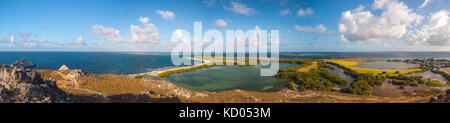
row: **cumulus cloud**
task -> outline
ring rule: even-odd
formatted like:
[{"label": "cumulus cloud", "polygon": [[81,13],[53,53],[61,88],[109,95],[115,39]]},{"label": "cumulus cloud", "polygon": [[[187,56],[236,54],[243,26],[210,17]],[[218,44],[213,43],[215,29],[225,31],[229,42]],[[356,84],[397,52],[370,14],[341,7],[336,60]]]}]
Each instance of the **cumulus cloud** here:
[{"label": "cumulus cloud", "polygon": [[364,8],[361,6],[356,9],[352,11],[346,11],[342,13],[338,31],[341,35],[341,37],[344,42],[349,41],[373,41],[390,40],[394,40],[402,38],[408,32],[407,28],[416,25],[420,24],[423,17],[415,13],[406,5],[402,2],[395,0],[375,0],[373,7],[374,10],[381,10],[381,14],[378,16],[373,14],[369,11],[364,11]]},{"label": "cumulus cloud", "polygon": [[284,9],[286,10],[280,10],[280,14],[284,16],[288,14],[289,14],[290,9],[289,11],[289,9]]},{"label": "cumulus cloud", "polygon": [[306,10],[302,9],[299,9],[297,12],[297,16],[302,17],[302,16],[313,15],[314,13],[314,12],[309,6]]},{"label": "cumulus cloud", "polygon": [[130,27],[132,34],[132,38],[131,42],[136,43],[148,43],[152,44],[158,42],[156,41],[160,40],[160,36],[159,36],[157,28],[151,23],[148,23],[148,17],[141,17],[139,20],[144,27],[145,28],[140,28],[139,26],[135,25],[131,25]]},{"label": "cumulus cloud", "polygon": [[424,25],[420,29],[416,29],[416,32],[410,36],[407,42],[411,44],[418,45],[442,46],[450,46],[450,25],[449,20],[450,22],[449,16],[450,12],[446,10],[442,10],[434,13],[431,13],[431,16],[428,22],[428,24]]},{"label": "cumulus cloud", "polygon": [[221,19],[217,19],[216,21],[215,19],[215,26],[219,27],[220,28],[225,28],[227,26],[227,22],[225,20]]},{"label": "cumulus cloud", "polygon": [[116,29],[108,27],[104,27],[101,25],[94,25],[92,28],[91,33],[101,36],[102,41],[103,40],[110,41],[114,43],[124,42],[127,43],[146,43],[153,44],[160,40],[160,35],[159,37],[158,29],[151,23],[149,23],[149,18],[147,17],[141,17],[140,16],[139,21],[143,26],[144,27],[141,27],[137,25],[130,25],[131,37],[131,39],[125,39],[120,36],[120,31]]},{"label": "cumulus cloud", "polygon": [[322,24],[319,25],[315,27],[309,26],[304,26],[294,25],[295,30],[299,32],[308,32],[312,33],[325,34],[330,34],[331,32],[332,31],[328,31],[328,29]]},{"label": "cumulus cloud", "polygon": [[174,20],[176,15],[172,12],[170,11],[156,10],[156,13],[160,14],[165,20]]},{"label": "cumulus cloud", "polygon": [[424,0],[424,1],[419,7],[419,8],[423,8],[426,7],[431,0]]},{"label": "cumulus cloud", "polygon": [[174,31],[172,35],[173,40],[175,40],[179,41],[183,44],[190,44],[191,42],[190,37],[187,33],[186,35],[186,32],[181,29],[178,29]]},{"label": "cumulus cloud", "polygon": [[256,10],[252,8],[248,8],[247,5],[237,2],[233,1],[231,3],[231,7],[228,7],[224,6],[224,9],[230,11],[241,14],[249,16],[249,15],[253,15],[257,13],[257,11]]},{"label": "cumulus cloud", "polygon": [[116,29],[107,27],[108,28],[106,28],[101,25],[94,25],[92,28],[91,33],[98,35],[99,35],[103,38],[101,39],[104,40],[110,41],[116,43],[124,41],[122,37],[120,35],[120,31]]}]

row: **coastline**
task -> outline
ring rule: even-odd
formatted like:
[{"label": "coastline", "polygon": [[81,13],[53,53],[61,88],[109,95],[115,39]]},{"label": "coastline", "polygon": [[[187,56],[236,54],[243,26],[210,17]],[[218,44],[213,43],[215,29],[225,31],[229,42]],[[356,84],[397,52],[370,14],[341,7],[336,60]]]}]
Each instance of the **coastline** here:
[{"label": "coastline", "polygon": [[[213,61],[205,60],[201,59],[200,61],[202,62],[201,64],[188,66],[179,67],[175,67],[161,70],[155,70],[151,72],[144,73],[143,75],[147,75],[159,77],[159,74],[171,71],[174,71],[184,69],[188,69],[198,67],[203,65],[207,65]],[[188,57],[187,59],[192,60],[200,60],[198,59]]]}]

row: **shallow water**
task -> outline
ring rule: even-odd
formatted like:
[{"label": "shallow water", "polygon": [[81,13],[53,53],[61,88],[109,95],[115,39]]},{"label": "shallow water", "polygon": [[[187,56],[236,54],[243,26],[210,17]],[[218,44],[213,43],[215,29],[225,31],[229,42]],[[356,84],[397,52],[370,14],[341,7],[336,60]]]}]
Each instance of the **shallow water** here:
[{"label": "shallow water", "polygon": [[[268,91],[275,90],[281,85],[286,82],[282,80],[275,77],[267,76],[260,76],[260,70],[261,66],[218,66],[204,69],[200,69],[195,71],[182,73],[178,74],[173,74],[165,78],[167,80],[179,86],[189,89],[199,91],[220,91],[238,89],[248,90],[255,91]],[[280,69],[291,66],[294,66],[294,64],[288,64],[280,63]]]},{"label": "shallow water", "polygon": [[339,76],[340,78],[347,81],[348,82],[350,82],[345,86],[344,87],[344,88],[349,86],[354,79],[351,76],[344,73],[345,70],[344,70],[340,68],[335,65],[331,64],[326,64],[329,66],[334,68],[334,70],[330,69],[328,69],[328,72],[332,73],[331,74]]},{"label": "shallow water", "polygon": [[442,83],[442,84],[446,84],[448,80],[447,80],[439,74],[434,73],[429,70],[429,71],[422,72],[410,74],[406,75],[409,76],[422,76],[424,80],[436,80]]},{"label": "shallow water", "polygon": [[416,65],[407,63],[399,62],[393,62],[379,61],[376,61],[372,62],[363,62],[359,63],[356,67],[365,68],[382,69],[395,69],[410,68],[419,67]]}]

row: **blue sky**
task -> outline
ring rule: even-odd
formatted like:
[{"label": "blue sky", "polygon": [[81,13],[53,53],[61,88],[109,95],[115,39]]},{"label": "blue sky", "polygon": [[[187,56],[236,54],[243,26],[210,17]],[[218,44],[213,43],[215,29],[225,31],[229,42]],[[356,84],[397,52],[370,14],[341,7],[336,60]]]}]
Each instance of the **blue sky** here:
[{"label": "blue sky", "polygon": [[0,0],[0,50],[5,51],[141,51],[170,51],[174,44],[169,41],[173,32],[178,29],[189,30],[193,36],[193,22],[202,22],[204,31],[211,29],[217,29],[221,31],[241,29],[245,30],[259,28],[263,30],[280,29],[280,50],[297,52],[324,51],[450,51],[450,26],[448,17],[450,12],[450,1],[446,0]]}]

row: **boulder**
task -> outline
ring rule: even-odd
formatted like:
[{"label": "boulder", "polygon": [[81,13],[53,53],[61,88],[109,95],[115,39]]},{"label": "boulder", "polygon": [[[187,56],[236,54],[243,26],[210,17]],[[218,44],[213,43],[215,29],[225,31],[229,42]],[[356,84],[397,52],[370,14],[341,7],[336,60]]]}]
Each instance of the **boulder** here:
[{"label": "boulder", "polygon": [[66,65],[63,65],[57,70],[61,71],[65,71],[70,70]]},{"label": "boulder", "polygon": [[67,74],[67,77],[74,78],[76,78],[86,75],[86,73],[84,71],[80,70],[73,70]]},{"label": "boulder", "polygon": [[17,61],[10,65],[10,66],[15,67],[28,69],[36,67],[36,66],[37,65],[32,62],[25,59],[23,59],[18,61]]}]

